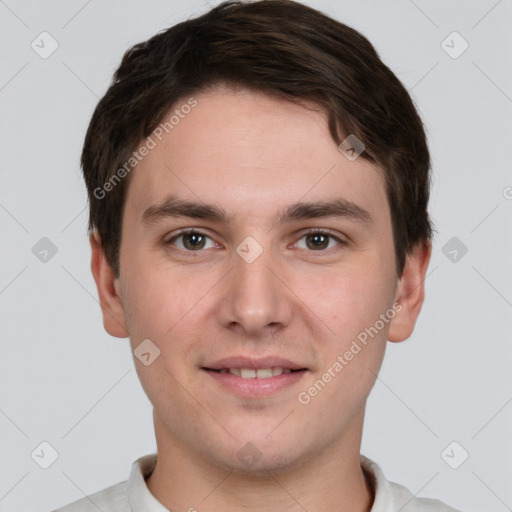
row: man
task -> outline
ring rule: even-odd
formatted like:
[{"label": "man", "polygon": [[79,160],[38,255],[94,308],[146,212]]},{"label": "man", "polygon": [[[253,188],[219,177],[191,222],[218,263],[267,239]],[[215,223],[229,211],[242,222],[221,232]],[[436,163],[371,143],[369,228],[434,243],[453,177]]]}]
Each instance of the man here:
[{"label": "man", "polygon": [[437,500],[417,498],[402,486],[387,481],[377,465],[360,454],[365,405],[381,365],[387,341],[398,342],[410,337],[424,299],[424,280],[431,253],[431,228],[428,213],[430,159],[423,125],[406,90],[361,34],[304,5],[286,0],[264,0],[251,3],[225,2],[199,17],[176,25],[129,50],[91,120],[82,155],[82,166],[89,194],[92,265],[107,332],[115,337],[129,337],[139,378],[153,408],[158,453],[139,458],[127,480],[62,508],[60,512],[83,511],[321,511],[325,512],[454,511]]}]

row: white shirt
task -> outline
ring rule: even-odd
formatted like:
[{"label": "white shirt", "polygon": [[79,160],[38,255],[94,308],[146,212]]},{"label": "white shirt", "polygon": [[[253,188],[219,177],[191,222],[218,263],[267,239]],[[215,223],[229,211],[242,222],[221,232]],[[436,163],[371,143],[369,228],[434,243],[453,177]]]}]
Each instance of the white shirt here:
[{"label": "white shirt", "polygon": [[[157,453],[141,457],[133,463],[129,479],[74,502],[53,512],[104,512],[170,512],[151,494],[144,480],[152,473],[156,463]],[[361,455],[360,458],[363,469],[369,477],[374,489],[375,497],[371,512],[459,512],[438,500],[425,498],[417,498],[405,487],[387,480],[376,463]]]}]

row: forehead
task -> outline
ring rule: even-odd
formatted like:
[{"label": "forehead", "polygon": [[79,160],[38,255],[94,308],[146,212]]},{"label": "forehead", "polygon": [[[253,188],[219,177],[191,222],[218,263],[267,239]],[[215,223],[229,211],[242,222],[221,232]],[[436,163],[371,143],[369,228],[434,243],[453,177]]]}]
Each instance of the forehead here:
[{"label": "forehead", "polygon": [[[126,209],[137,211],[139,218],[147,208],[162,201],[170,195],[194,201],[218,205],[231,212],[242,212],[254,220],[285,204],[295,203],[302,199],[309,201],[342,198],[359,205],[378,217],[389,215],[381,169],[360,157],[352,162],[340,152],[328,129],[326,114],[319,109],[305,107],[260,93],[219,89],[194,95],[192,103],[188,97],[177,102],[163,120],[173,120],[151,136],[153,147],[135,168],[128,191]],[[195,103],[193,108],[183,107]]]}]

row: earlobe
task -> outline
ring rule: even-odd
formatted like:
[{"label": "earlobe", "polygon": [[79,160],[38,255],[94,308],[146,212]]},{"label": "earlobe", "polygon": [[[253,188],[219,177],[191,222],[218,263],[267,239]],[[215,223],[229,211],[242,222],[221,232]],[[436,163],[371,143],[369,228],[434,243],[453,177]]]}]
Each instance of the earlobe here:
[{"label": "earlobe", "polygon": [[102,311],[104,328],[110,335],[121,338],[126,338],[128,335],[124,310],[119,291],[119,282],[105,256],[99,235],[95,230],[89,237],[92,252],[91,259],[91,270],[97,287],[101,309]]},{"label": "earlobe", "polygon": [[395,297],[395,302],[400,304],[401,308],[391,322],[388,334],[388,340],[394,342],[398,342],[406,340],[412,333],[423,304],[424,298],[424,282],[431,255],[431,242],[418,243],[407,257],[403,273],[399,280]]}]

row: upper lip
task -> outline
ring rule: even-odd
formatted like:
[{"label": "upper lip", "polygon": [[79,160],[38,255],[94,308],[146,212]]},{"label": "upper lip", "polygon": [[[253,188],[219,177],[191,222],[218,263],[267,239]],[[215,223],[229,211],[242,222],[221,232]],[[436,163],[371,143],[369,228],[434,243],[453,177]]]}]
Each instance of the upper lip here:
[{"label": "upper lip", "polygon": [[279,368],[295,370],[306,369],[304,366],[283,358],[275,356],[270,356],[262,358],[253,358],[241,356],[236,357],[230,357],[221,359],[203,366],[203,368],[215,370],[234,368],[250,368],[254,369],[275,368]]}]

